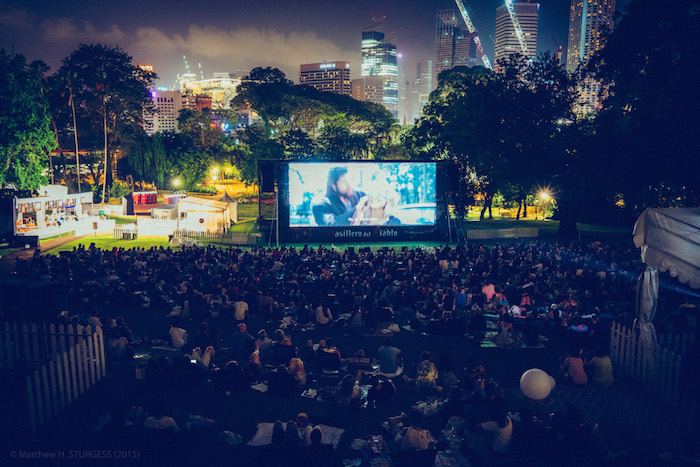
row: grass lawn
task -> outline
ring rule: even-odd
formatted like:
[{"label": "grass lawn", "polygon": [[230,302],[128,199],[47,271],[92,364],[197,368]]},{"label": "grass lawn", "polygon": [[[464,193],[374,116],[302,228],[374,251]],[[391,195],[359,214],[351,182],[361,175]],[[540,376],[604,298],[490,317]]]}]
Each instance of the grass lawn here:
[{"label": "grass lawn", "polygon": [[112,216],[107,216],[108,219],[115,220],[115,225],[120,225],[137,222],[136,221],[136,216],[124,216],[110,215]]},{"label": "grass lawn", "polygon": [[[464,230],[475,229],[503,229],[521,227],[534,227],[538,228],[540,237],[552,236],[557,234],[559,226],[559,221],[526,219],[517,220],[510,218],[495,218],[491,220],[478,221],[478,216],[476,219],[467,221],[463,223]],[[607,226],[583,223],[577,223],[579,233],[583,236],[597,236],[602,238],[631,236],[632,232],[632,227],[622,226]]]},{"label": "grass lawn", "polygon": [[247,219],[238,222],[230,227],[229,232],[239,233],[260,232],[257,224],[257,219]]},{"label": "grass lawn", "polygon": [[69,251],[76,247],[82,245],[87,248],[90,244],[94,243],[98,248],[110,250],[116,247],[126,248],[126,249],[138,247],[141,248],[162,247],[169,247],[168,237],[146,237],[133,240],[114,239],[111,235],[101,235],[99,236],[90,236],[81,238],[64,244],[60,246],[47,251],[47,253],[56,254],[62,251]]},{"label": "grass lawn", "polygon": [[259,212],[258,203],[238,203],[238,215],[239,219],[257,219]]}]

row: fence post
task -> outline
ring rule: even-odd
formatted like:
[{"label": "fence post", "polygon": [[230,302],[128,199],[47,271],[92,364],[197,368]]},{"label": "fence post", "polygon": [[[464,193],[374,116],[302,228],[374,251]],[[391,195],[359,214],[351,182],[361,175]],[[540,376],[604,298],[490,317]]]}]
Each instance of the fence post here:
[{"label": "fence post", "polygon": [[94,331],[88,326],[87,344],[88,360],[88,364],[90,376],[90,384],[94,385],[96,381],[95,374],[94,348],[93,341],[93,337]]},{"label": "fence post", "polygon": [[78,398],[78,387],[76,375],[76,360],[75,351],[73,347],[71,347],[68,352],[69,357],[71,372],[70,370],[71,376],[71,402]]},{"label": "fence post", "polygon": [[41,389],[40,374],[38,370],[34,370],[34,383],[36,407],[37,411],[38,419],[38,424],[40,427],[44,425],[44,413],[42,399]]},{"label": "fence post", "polygon": [[29,407],[29,413],[31,429],[32,433],[36,433],[38,430],[37,421],[36,417],[37,417],[35,405],[34,396],[32,388],[32,379],[30,374],[26,374],[26,385],[27,395]]},{"label": "fence post", "polygon": [[58,384],[58,411],[62,410],[65,406],[66,394],[64,388],[64,380],[63,373],[65,369],[62,363],[62,354],[55,357],[56,368],[56,372]]},{"label": "fence post", "polygon": [[29,331],[29,327],[27,323],[22,323],[22,331],[21,335],[17,335],[18,344],[22,339],[24,343],[24,353],[25,359],[30,360],[29,356],[31,355],[29,337],[28,338]]}]

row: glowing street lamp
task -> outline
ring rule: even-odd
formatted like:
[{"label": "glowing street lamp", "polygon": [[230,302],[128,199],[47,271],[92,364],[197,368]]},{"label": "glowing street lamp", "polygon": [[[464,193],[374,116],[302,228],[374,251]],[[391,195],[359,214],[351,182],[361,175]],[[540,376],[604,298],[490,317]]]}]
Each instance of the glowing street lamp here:
[{"label": "glowing street lamp", "polygon": [[172,185],[175,187],[179,187],[181,182],[180,181],[178,178],[176,178],[172,180]]}]

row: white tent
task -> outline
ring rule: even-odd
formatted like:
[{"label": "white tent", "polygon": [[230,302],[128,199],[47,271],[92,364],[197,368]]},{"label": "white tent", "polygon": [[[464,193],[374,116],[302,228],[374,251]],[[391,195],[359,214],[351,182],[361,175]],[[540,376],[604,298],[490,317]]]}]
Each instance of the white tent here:
[{"label": "white tent", "polygon": [[635,224],[633,239],[636,247],[641,249],[641,257],[646,266],[645,271],[640,275],[637,287],[637,318],[634,326],[643,342],[650,344],[656,342],[655,330],[652,322],[657,308],[659,283],[659,271],[664,272],[668,271],[672,277],[677,277],[680,282],[687,283],[693,288],[700,288],[700,208],[673,208],[657,209],[649,208],[642,213]]}]

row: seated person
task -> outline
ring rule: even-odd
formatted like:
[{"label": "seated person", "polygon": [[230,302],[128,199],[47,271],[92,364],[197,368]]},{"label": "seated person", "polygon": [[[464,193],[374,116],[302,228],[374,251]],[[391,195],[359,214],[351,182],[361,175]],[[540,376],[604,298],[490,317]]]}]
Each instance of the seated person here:
[{"label": "seated person", "polygon": [[588,381],[588,377],[585,371],[583,359],[572,349],[569,349],[568,356],[563,362],[562,369],[564,372],[564,376],[565,380],[569,381],[576,385],[585,385]]},{"label": "seated person", "polygon": [[355,404],[360,401],[361,393],[359,384],[353,375],[347,374],[342,379],[338,385],[336,392],[336,398],[339,403],[344,406]]},{"label": "seated person", "polygon": [[385,375],[397,375],[401,373],[400,369],[403,370],[401,366],[401,350],[393,346],[390,337],[384,340],[384,345],[379,348],[378,353],[380,368],[380,372]]},{"label": "seated person", "polygon": [[438,371],[434,364],[430,360],[430,352],[424,351],[421,356],[421,361],[418,365],[416,371],[416,384],[420,392],[421,391],[439,391],[442,389],[437,385],[438,375]]},{"label": "seated person", "polygon": [[169,430],[176,433],[180,431],[178,425],[172,417],[165,415],[165,407],[161,404],[159,404],[154,407],[152,414],[144,420],[143,428],[147,430]]},{"label": "seated person", "polygon": [[307,446],[311,444],[310,435],[313,429],[308,422],[308,418],[307,414],[302,412],[298,414],[296,420],[295,424],[299,436],[300,442],[302,446]]},{"label": "seated person", "polygon": [[335,467],[339,465],[333,446],[329,444],[322,444],[322,433],[319,427],[315,427],[311,432],[309,436],[310,440],[310,445],[302,449],[302,465],[310,467]]},{"label": "seated person", "polygon": [[376,379],[376,381],[370,389],[369,389],[367,398],[370,405],[374,406],[383,404],[389,401],[395,394],[396,390],[394,385],[390,379]]},{"label": "seated person", "polygon": [[306,386],[306,380],[307,378],[305,370],[303,361],[300,359],[295,357],[290,360],[288,368],[289,372],[293,377],[299,387],[303,387]]},{"label": "seated person", "polygon": [[213,346],[208,346],[203,353],[200,347],[195,347],[190,355],[188,356],[192,362],[209,369],[211,362],[212,358],[215,352]]},{"label": "seated person", "polygon": [[216,374],[214,381],[217,387],[224,392],[238,392],[246,389],[249,385],[249,381],[243,369],[239,365],[237,361],[233,360],[228,362],[224,368]]},{"label": "seated person", "polygon": [[268,389],[271,394],[283,395],[284,396],[289,396],[293,394],[297,391],[297,383],[293,376],[290,374],[285,365],[279,365],[276,370],[272,371],[270,374],[268,382]]},{"label": "seated person", "polygon": [[428,430],[423,427],[423,416],[418,410],[413,410],[410,415],[410,425],[406,431],[401,441],[400,448],[401,451],[414,451],[431,449],[432,447],[431,436]]},{"label": "seated person", "polygon": [[507,405],[503,399],[497,398],[490,407],[489,412],[489,421],[480,424],[478,428],[491,435],[490,448],[497,453],[510,453],[513,428],[512,422],[507,413]]},{"label": "seated person", "polygon": [[610,358],[607,354],[602,346],[598,346],[596,349],[596,355],[587,363],[591,370],[592,375],[591,378],[594,384],[605,387],[611,386],[614,382],[614,377],[612,364]]},{"label": "seated person", "polygon": [[170,337],[171,341],[171,345],[177,349],[184,349],[189,346],[189,336],[186,330],[181,327],[180,320],[176,319],[172,322],[169,332]]},{"label": "seated person", "polygon": [[268,337],[267,332],[262,328],[257,335],[256,346],[259,352],[259,357],[262,363],[268,363],[272,361],[273,355],[274,342]]}]

